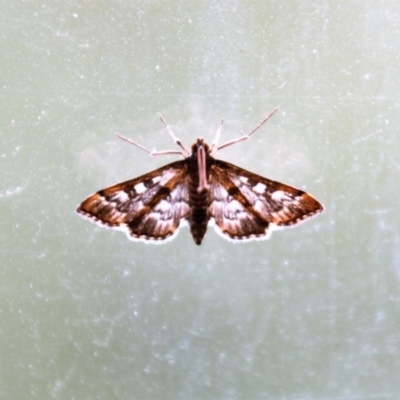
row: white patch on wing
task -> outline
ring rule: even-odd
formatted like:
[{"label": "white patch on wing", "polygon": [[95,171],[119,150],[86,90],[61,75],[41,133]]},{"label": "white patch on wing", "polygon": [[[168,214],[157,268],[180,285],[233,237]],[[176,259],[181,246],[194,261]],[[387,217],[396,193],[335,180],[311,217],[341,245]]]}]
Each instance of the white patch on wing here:
[{"label": "white patch on wing", "polygon": [[278,202],[290,201],[291,202],[294,200],[283,191],[277,190],[271,194],[271,199]]},{"label": "white patch on wing", "polygon": [[169,211],[174,205],[165,200],[161,200],[155,207],[155,210],[159,213],[164,213]]},{"label": "white patch on wing", "polygon": [[163,186],[171,179],[176,175],[176,171],[171,169],[164,171],[161,177],[159,177],[153,178],[153,182],[157,183],[159,179],[159,184]]},{"label": "white patch on wing", "polygon": [[257,199],[254,204],[253,207],[255,210],[261,214],[264,214],[266,209],[265,204],[261,201]]},{"label": "white patch on wing", "polygon": [[[146,186],[141,182],[139,183],[138,184],[134,186],[134,188],[137,194],[141,194],[147,190]],[[154,178],[153,181],[154,183]]]},{"label": "white patch on wing", "polygon": [[124,202],[128,200],[129,199],[129,195],[125,192],[124,191],[120,191],[116,193],[112,196],[112,202]]},{"label": "white patch on wing", "polygon": [[253,187],[253,191],[259,194],[263,194],[265,192],[266,186],[265,184],[258,182],[260,183],[258,183]]}]

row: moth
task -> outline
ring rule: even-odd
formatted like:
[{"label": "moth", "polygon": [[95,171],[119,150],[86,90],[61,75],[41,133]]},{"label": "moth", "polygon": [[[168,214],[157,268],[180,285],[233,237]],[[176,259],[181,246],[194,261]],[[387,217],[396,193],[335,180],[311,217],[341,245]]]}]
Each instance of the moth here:
[{"label": "moth", "polygon": [[210,147],[201,137],[191,146],[191,150],[187,149],[173,132],[161,115],[160,118],[180,150],[152,151],[126,137],[116,134],[120,138],[153,155],[170,154],[180,154],[183,160],[173,162],[153,171],[131,180],[117,184],[94,193],[81,203],[76,210],[80,215],[105,227],[123,230],[131,240],[140,240],[150,243],[158,243],[176,236],[179,227],[185,222],[189,225],[191,234],[195,243],[200,246],[206,233],[209,223],[213,223],[216,229],[224,238],[236,241],[246,241],[254,239],[267,239],[273,229],[293,226],[322,212],[325,208],[315,198],[303,191],[279,182],[271,180],[214,157],[219,150],[250,138],[279,108],[276,108],[249,133],[218,146],[223,119],[219,125],[216,136]]}]

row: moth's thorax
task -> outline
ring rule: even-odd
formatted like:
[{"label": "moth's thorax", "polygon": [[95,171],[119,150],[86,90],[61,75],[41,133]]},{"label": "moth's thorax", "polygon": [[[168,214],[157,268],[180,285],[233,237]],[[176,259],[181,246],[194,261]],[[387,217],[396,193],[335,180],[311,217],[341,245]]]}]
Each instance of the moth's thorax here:
[{"label": "moth's thorax", "polygon": [[210,218],[208,213],[209,197],[209,182],[210,170],[212,159],[210,155],[210,147],[202,138],[198,138],[196,143],[193,144],[192,149],[192,153],[188,160],[188,165],[189,171],[188,175],[189,195],[189,203],[191,210],[188,220],[192,235],[196,244],[200,244],[206,232],[208,222]]},{"label": "moth's thorax", "polygon": [[202,138],[198,138],[196,142],[191,146],[192,154],[187,158],[189,173],[189,180],[192,184],[197,186],[197,191],[199,192],[208,191],[208,178],[210,174],[210,168],[212,163],[213,157],[210,155],[211,151],[210,147]]}]

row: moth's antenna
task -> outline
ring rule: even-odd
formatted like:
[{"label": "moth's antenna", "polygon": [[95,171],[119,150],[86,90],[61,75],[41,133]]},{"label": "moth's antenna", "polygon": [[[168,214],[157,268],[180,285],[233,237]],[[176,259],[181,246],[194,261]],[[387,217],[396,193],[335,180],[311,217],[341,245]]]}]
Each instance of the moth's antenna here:
[{"label": "moth's antenna", "polygon": [[275,109],[270,112],[268,116],[255,127],[251,132],[244,136],[248,138],[251,135],[256,131],[265,123],[271,118],[273,114],[279,110],[279,107],[276,107]]},{"label": "moth's antenna", "polygon": [[278,111],[279,107],[277,107],[271,111],[266,118],[265,118],[251,131],[247,134],[245,135],[241,132],[241,137],[231,140],[216,148],[214,154],[219,150],[220,150],[235,143],[249,139],[251,135],[255,132],[272,117],[273,114]]}]

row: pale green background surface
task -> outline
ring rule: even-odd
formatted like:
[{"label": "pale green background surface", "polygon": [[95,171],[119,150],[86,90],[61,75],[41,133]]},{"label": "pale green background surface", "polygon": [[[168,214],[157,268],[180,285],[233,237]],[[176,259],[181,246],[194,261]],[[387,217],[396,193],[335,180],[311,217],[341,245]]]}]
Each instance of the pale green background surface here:
[{"label": "pale green background surface", "polygon": [[[333,2],[259,1],[245,2],[189,1],[81,2],[1,2],[0,31],[1,142],[0,155],[0,399],[399,399],[400,393],[400,237],[399,195],[400,5],[398,1],[341,1]],[[296,228],[274,233],[269,241],[232,245],[210,229],[201,248],[195,246],[186,227],[174,241],[160,247],[130,242],[122,233],[101,229],[74,214],[77,204],[95,190],[140,175],[177,158],[172,156],[154,158],[114,137],[115,130],[157,150],[176,148],[156,116],[161,113],[188,147],[200,135],[211,141],[221,116],[227,120],[222,137],[227,140],[253,128],[276,105],[281,111],[249,141],[221,151],[218,157],[263,175],[309,191],[327,206],[324,214]]]}]

